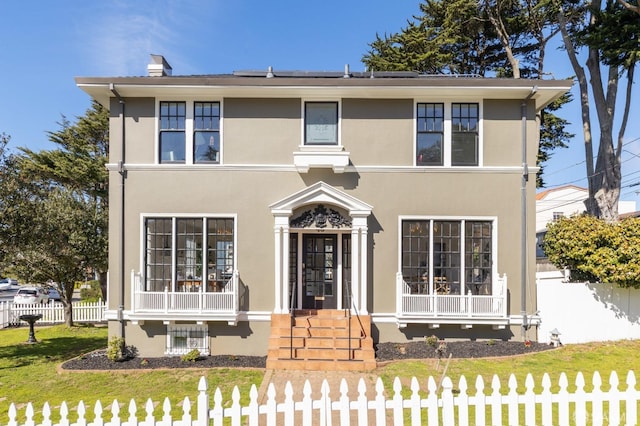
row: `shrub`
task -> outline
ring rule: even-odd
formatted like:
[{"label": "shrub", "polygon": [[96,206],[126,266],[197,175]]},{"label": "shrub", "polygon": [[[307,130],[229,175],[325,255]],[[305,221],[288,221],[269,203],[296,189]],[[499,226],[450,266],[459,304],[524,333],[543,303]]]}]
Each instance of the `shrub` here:
[{"label": "shrub", "polygon": [[197,361],[200,357],[201,355],[199,350],[198,349],[194,349],[181,356],[180,358],[182,362],[193,362]]},{"label": "shrub", "polygon": [[426,339],[425,340],[427,345],[435,348],[438,342],[438,340],[437,336],[433,335],[426,337]]},{"label": "shrub", "polygon": [[137,350],[134,346],[126,346],[124,338],[120,337],[112,337],[109,342],[106,354],[108,359],[115,362],[124,361],[135,357]]}]

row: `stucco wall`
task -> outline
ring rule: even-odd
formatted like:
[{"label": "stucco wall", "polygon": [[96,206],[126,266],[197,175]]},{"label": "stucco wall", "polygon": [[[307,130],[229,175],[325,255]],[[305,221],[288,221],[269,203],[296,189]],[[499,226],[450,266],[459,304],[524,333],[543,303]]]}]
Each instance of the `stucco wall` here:
[{"label": "stucco wall", "polygon": [[640,338],[640,289],[622,289],[613,284],[601,284],[564,282],[560,272],[538,273],[537,283],[538,307],[542,321],[539,331],[539,341],[549,342],[551,330],[556,329],[561,333],[560,337],[561,343],[580,343]]}]

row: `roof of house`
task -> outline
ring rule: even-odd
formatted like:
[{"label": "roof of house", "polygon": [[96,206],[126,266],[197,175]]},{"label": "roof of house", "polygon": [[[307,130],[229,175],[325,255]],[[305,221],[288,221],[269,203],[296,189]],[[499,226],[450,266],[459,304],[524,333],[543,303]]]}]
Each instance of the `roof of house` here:
[{"label": "roof of house", "polygon": [[571,189],[572,189],[576,191],[585,192],[588,190],[585,188],[574,185],[564,185],[557,187],[548,189],[540,192],[536,194],[536,199],[537,201],[545,199],[546,197],[552,193],[559,191]]},{"label": "roof of house", "polygon": [[[276,71],[270,68],[265,71],[237,71],[231,74],[219,74],[178,76],[161,74],[152,76],[120,77],[76,77],[76,85],[108,108],[109,98],[117,95],[123,97],[174,96],[201,96],[258,97],[326,96],[372,98],[412,98],[416,96],[450,96],[452,91],[463,92],[467,95],[481,97],[485,99],[533,99],[538,110],[569,90],[573,84],[572,80],[535,80],[504,78],[483,78],[470,76],[428,75],[405,71],[383,72],[349,72],[346,66],[344,72],[324,71]],[[152,66],[161,68],[163,62],[159,61]],[[169,73],[171,68],[165,68]]]}]

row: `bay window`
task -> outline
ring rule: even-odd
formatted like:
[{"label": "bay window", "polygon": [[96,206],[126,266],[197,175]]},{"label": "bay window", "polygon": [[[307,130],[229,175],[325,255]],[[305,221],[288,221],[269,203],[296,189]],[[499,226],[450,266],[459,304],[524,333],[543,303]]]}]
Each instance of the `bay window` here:
[{"label": "bay window", "polygon": [[145,291],[152,291],[213,291],[221,291],[232,275],[235,267],[234,245],[235,229],[235,222],[233,218],[196,217],[149,217],[144,219],[145,263]]},{"label": "bay window", "polygon": [[468,293],[477,294],[492,294],[493,240],[493,222],[484,220],[458,220],[406,219],[401,221],[401,269],[404,280],[409,286],[412,293],[421,294],[463,295]]}]

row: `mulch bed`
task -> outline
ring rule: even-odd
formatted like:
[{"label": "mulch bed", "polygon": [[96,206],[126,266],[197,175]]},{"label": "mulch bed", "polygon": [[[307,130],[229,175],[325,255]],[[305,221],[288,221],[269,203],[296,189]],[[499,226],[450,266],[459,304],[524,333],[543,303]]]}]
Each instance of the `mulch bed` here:
[{"label": "mulch bed", "polygon": [[[376,358],[378,362],[413,359],[425,359],[448,358],[451,354],[451,358],[478,358],[510,356],[527,354],[552,349],[551,345],[535,342],[527,346],[523,342],[507,341],[457,341],[447,342],[441,347],[439,342],[435,346],[431,346],[422,341],[399,343],[381,343],[376,346]],[[116,362],[108,360],[105,349],[92,352],[70,360],[62,364],[61,368],[65,370],[126,370],[137,369],[144,370],[166,368],[213,368],[217,367],[236,368],[266,368],[266,356],[247,356],[221,355],[205,356],[195,361],[182,361],[179,356],[150,358],[135,357],[128,360]]]}]

